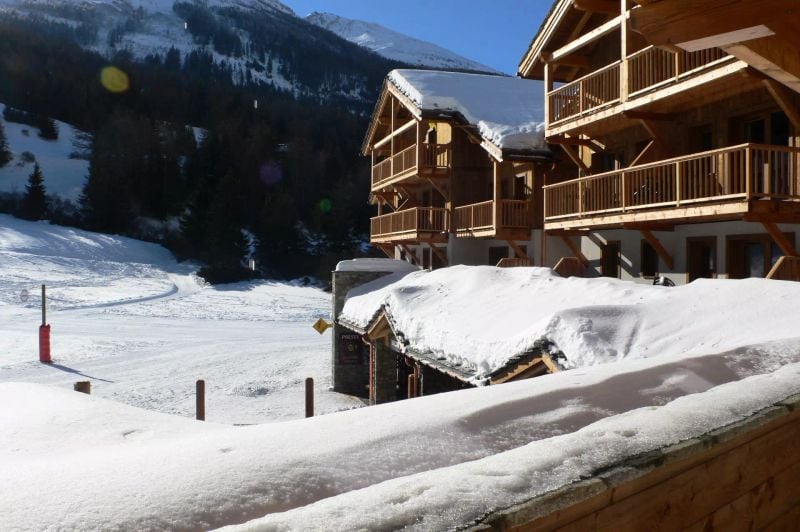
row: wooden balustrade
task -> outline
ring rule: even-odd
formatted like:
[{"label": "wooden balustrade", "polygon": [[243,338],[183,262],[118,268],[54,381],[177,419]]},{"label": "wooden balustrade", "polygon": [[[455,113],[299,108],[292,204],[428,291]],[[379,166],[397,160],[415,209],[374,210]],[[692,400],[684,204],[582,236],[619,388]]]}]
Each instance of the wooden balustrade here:
[{"label": "wooden balustrade", "polygon": [[728,54],[717,48],[707,49],[694,52],[683,52],[675,53],[651,46],[628,56],[628,82],[630,95],[649,89],[666,82],[675,81],[685,75],[708,65],[725,57]]},{"label": "wooden balustrade", "polygon": [[455,208],[455,228],[456,232],[469,232],[479,230],[493,229],[494,223],[494,202],[490,200],[479,203],[458,207]]},{"label": "wooden balustrade", "polygon": [[431,168],[437,169],[442,168],[449,168],[450,164],[451,150],[450,145],[440,144],[422,144],[422,150],[423,156],[422,167]]},{"label": "wooden balustrade", "polygon": [[471,233],[502,228],[529,228],[531,224],[530,209],[531,203],[526,200],[500,200],[500,223],[495,226],[494,212],[495,202],[491,200],[455,208],[455,230],[459,233]]},{"label": "wooden balustrade", "polygon": [[557,122],[598,108],[610,103],[618,102],[620,98],[620,70],[621,60],[606,67],[565,85],[549,93],[550,122]]},{"label": "wooden balustrade", "polygon": [[662,207],[677,207],[686,204],[766,197],[778,199],[800,199],[800,148],[751,144],[744,145],[705,152],[623,169],[551,185],[545,187],[545,220],[549,221],[567,218]]},{"label": "wooden balustrade", "polygon": [[[627,80],[629,97],[663,84],[674,82],[727,56],[725,52],[717,48],[702,50],[695,52],[671,52],[650,46],[627,57]],[[558,88],[548,93],[550,114],[549,123],[554,123],[595,111],[603,106],[621,101],[621,91],[622,61],[618,61]]]},{"label": "wooden balustrade", "polygon": [[372,186],[376,187],[382,185],[398,176],[415,173],[417,169],[429,170],[449,168],[451,160],[451,146],[446,144],[424,144],[420,145],[419,162],[417,158],[417,145],[415,144],[404,149],[396,154],[381,161],[374,165],[372,169]]},{"label": "wooden balustrade", "polygon": [[414,208],[380,216],[371,219],[371,234],[372,240],[380,239],[409,237],[413,239],[420,233],[439,233],[449,231],[449,214],[447,209],[441,208],[428,207],[426,208]]}]

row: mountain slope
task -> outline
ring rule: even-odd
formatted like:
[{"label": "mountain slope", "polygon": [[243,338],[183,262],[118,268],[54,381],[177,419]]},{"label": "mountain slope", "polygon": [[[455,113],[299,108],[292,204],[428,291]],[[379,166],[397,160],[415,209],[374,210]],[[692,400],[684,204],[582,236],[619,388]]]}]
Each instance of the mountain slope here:
[{"label": "mountain slope", "polygon": [[366,48],[386,58],[414,65],[447,70],[464,70],[491,73],[497,73],[497,71],[488,66],[475,62],[432,43],[413,38],[375,23],[345,18],[329,13],[314,12],[306,17],[307,21],[332,32],[349,41]]}]

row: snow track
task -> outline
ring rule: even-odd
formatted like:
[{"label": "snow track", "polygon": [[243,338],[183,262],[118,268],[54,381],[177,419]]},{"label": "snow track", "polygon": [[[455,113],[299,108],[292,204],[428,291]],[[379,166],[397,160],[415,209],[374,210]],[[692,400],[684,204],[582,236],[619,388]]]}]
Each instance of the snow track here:
[{"label": "snow track", "polygon": [[[211,288],[194,275],[195,266],[177,263],[163,247],[135,240],[22,221],[0,214],[0,381],[37,382],[69,387],[77,380],[94,379],[93,393],[131,405],[189,417],[194,415],[194,380],[207,379],[207,419],[227,423],[256,423],[303,417],[304,379],[313,376],[317,385],[317,406],[320,413],[361,406],[360,401],[329,392],[329,370],[330,336],[319,336],[310,325],[330,310],[330,296],[319,290],[263,281]],[[40,284],[48,285],[48,320],[52,327],[54,365],[48,367],[38,363],[37,333],[40,322]],[[26,302],[20,297],[24,290],[28,295]]]}]

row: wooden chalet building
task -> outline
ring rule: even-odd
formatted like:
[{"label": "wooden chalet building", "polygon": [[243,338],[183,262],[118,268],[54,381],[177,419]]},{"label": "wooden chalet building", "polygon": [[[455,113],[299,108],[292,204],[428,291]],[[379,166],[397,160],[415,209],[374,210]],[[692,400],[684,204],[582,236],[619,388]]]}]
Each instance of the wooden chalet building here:
[{"label": "wooden chalet building", "polygon": [[363,155],[372,157],[371,200],[378,208],[378,215],[371,220],[371,242],[392,258],[402,258],[424,268],[434,268],[455,264],[494,265],[503,259],[523,265],[537,260],[542,218],[542,187],[545,171],[551,167],[551,153],[542,140],[540,87],[538,83],[512,77],[416,70],[395,70],[388,75],[363,144]]},{"label": "wooden chalet building", "polygon": [[548,264],[566,256],[579,263],[583,274],[648,280],[660,272],[679,284],[699,278],[771,277],[800,280],[797,254],[800,225],[800,2],[793,0],[557,0],[519,66],[520,77],[545,81],[545,139],[570,159],[569,179],[549,179],[544,188],[544,255]]}]

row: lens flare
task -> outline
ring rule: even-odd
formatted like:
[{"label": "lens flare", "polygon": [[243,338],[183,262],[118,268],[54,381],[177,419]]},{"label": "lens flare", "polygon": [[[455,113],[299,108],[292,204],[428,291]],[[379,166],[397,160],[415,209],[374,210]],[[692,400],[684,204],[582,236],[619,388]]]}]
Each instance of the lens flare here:
[{"label": "lens flare", "polygon": [[283,178],[283,171],[281,165],[275,161],[269,161],[262,164],[259,169],[259,175],[260,179],[265,185],[272,186],[278,184]]},{"label": "lens flare", "polygon": [[318,206],[320,210],[323,214],[327,214],[331,212],[332,208],[332,203],[330,199],[326,198],[325,198],[320,201]]},{"label": "lens flare", "polygon": [[117,94],[127,92],[130,87],[130,81],[128,76],[125,72],[118,68],[113,66],[103,67],[101,71],[100,80],[104,88],[110,92]]}]

